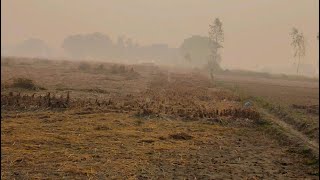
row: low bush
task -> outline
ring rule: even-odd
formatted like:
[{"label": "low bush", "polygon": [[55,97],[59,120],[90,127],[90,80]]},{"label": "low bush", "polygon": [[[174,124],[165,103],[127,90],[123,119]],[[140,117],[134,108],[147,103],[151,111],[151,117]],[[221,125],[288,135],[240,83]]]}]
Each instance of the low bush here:
[{"label": "low bush", "polygon": [[114,64],[111,68],[111,73],[116,74],[121,73],[119,74],[123,73],[126,73],[126,69],[124,65],[119,65],[121,66],[115,65]]},{"label": "low bush", "polygon": [[23,78],[17,78],[13,80],[12,87],[17,88],[21,88],[30,90],[34,90],[36,89],[36,85],[34,83],[31,79]]},{"label": "low bush", "polygon": [[104,65],[103,64],[99,64],[95,69],[95,70],[100,71],[104,71],[105,69]]},{"label": "low bush", "polygon": [[46,90],[46,88],[38,86],[33,82],[33,80],[25,78],[15,78],[17,79],[13,79],[13,82],[10,87],[15,88],[19,88],[29,90]]},{"label": "low bush", "polygon": [[78,67],[79,70],[84,71],[90,70],[91,68],[90,64],[86,63],[87,62],[84,62],[80,63],[80,65]]}]

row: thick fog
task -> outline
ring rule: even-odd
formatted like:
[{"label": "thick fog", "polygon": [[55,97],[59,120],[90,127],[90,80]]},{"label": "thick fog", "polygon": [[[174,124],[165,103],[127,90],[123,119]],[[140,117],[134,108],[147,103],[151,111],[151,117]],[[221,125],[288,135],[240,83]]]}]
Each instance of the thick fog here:
[{"label": "thick fog", "polygon": [[241,69],[279,73],[285,73],[294,74],[296,68],[290,34],[293,27],[297,28],[304,35],[306,44],[306,54],[301,60],[301,72],[308,76],[316,74],[319,58],[318,46],[319,42],[317,38],[319,30],[319,0],[203,0],[199,1],[193,0],[163,0],[159,1],[141,0],[79,0],[75,1],[53,0],[1,0],[1,56],[8,56],[47,57],[52,58],[89,59],[135,63],[144,62],[152,62],[160,64],[182,65],[193,67],[200,67],[206,64],[209,51],[206,45],[208,36],[209,26],[217,17],[223,22],[224,38],[223,47],[221,53],[221,66],[225,69]]}]

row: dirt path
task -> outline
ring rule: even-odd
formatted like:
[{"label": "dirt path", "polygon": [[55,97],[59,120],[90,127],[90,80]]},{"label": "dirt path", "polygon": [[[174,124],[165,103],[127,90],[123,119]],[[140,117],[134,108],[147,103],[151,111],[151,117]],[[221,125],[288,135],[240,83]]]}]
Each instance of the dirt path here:
[{"label": "dirt path", "polygon": [[270,113],[266,110],[262,108],[260,108],[261,113],[269,120],[284,129],[286,134],[290,137],[292,137],[305,145],[311,149],[314,155],[315,154],[318,158],[319,156],[319,144],[316,142],[311,140],[306,136],[302,133],[293,128],[292,126],[286,123],[274,115]]}]

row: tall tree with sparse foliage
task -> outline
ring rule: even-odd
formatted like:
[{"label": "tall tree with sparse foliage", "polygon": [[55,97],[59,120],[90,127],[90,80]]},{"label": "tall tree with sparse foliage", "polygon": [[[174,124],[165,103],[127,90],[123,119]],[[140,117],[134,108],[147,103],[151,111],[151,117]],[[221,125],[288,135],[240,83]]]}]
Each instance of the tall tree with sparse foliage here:
[{"label": "tall tree with sparse foliage", "polygon": [[221,70],[220,64],[221,60],[221,56],[218,49],[223,48],[222,44],[224,41],[224,33],[222,23],[220,19],[218,18],[216,18],[213,23],[209,25],[209,45],[211,52],[209,62],[208,62],[211,79],[213,80],[213,74],[216,70],[217,71]]},{"label": "tall tree with sparse foliage", "polygon": [[293,47],[294,51],[294,58],[298,58],[297,69],[297,74],[299,73],[299,69],[300,63],[301,58],[305,56],[305,39],[303,33],[298,30],[297,28],[293,28],[291,34],[290,34],[292,39],[291,46]]}]

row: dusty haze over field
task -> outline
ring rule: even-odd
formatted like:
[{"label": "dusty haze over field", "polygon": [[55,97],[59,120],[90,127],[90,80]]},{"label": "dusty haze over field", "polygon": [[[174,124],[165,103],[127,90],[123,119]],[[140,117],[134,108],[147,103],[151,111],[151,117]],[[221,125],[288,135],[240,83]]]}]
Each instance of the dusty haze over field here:
[{"label": "dusty haze over field", "polygon": [[289,33],[292,27],[296,27],[304,33],[307,40],[307,54],[302,62],[306,64],[315,65],[319,59],[317,34],[319,30],[319,0],[313,0],[203,0],[199,1],[193,0],[163,0],[159,1],[141,0],[76,0],[72,1],[56,0],[2,0],[1,28],[1,45],[4,49],[8,46],[16,44],[28,38],[38,38],[46,42],[55,52],[57,57],[64,55],[61,45],[65,37],[74,34],[99,32],[107,34],[112,40],[116,41],[118,36],[124,35],[143,45],[155,43],[165,43],[172,47],[178,48],[185,38],[195,35],[208,36],[208,25],[218,16],[223,22],[225,37],[222,65],[227,68],[238,68],[254,70],[265,67],[277,69],[280,65],[280,72],[282,67],[291,67],[293,62]]}]

